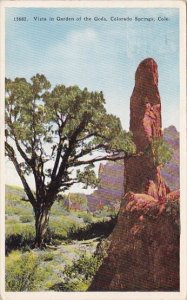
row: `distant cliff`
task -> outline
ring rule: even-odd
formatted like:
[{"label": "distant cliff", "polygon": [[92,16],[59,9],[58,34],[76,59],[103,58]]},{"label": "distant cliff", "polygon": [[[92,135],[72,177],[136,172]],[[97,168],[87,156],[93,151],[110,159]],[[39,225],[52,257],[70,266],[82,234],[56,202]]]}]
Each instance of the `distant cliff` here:
[{"label": "distant cliff", "polygon": [[114,208],[114,209],[118,209],[120,205],[121,199],[124,193],[124,166],[123,162],[111,162],[104,164],[100,164],[99,170],[99,174],[100,184],[98,189],[94,191],[94,193],[90,195],[87,195],[87,200],[90,211],[94,211],[100,209],[104,206],[107,205]]},{"label": "distant cliff", "polygon": [[[100,187],[92,194],[87,196],[88,202],[88,206],[91,211],[94,211],[101,208],[105,205],[119,207],[119,204],[124,193],[124,171],[123,162],[111,162],[104,164],[100,164],[99,173],[100,183]],[[173,151],[173,155],[171,161],[161,169],[161,173],[163,177],[170,189],[179,189],[179,180],[180,182],[179,173],[179,133],[174,126],[170,125],[167,129],[166,127],[163,132],[163,137]]]},{"label": "distant cliff", "polygon": [[167,184],[172,190],[175,189],[179,189],[180,182],[179,165],[179,156],[180,152],[179,145],[179,133],[174,126],[169,126],[168,128],[164,129],[163,136],[164,139],[168,144],[172,150],[173,151],[173,155],[171,161],[167,164],[165,165],[161,171],[162,175],[164,178]]}]

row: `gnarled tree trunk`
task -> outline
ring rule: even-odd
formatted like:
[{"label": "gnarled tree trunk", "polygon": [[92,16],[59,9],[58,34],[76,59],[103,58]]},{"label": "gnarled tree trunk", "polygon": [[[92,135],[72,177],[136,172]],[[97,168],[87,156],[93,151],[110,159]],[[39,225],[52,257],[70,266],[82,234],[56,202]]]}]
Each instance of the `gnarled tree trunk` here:
[{"label": "gnarled tree trunk", "polygon": [[35,229],[36,233],[35,242],[35,247],[42,248],[46,247],[45,246],[45,241],[47,233],[48,228],[49,216],[49,208],[43,204],[44,205],[39,208],[35,208]]}]

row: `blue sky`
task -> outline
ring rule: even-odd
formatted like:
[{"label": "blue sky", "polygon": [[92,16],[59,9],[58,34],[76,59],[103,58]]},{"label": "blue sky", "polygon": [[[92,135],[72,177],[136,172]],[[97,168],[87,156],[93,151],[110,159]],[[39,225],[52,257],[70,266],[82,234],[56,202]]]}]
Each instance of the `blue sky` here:
[{"label": "blue sky", "polygon": [[[162,114],[163,128],[174,124],[179,130],[179,24],[178,9],[164,9],[156,8],[152,9],[118,8],[46,8],[6,8],[6,76],[10,78],[21,77],[30,78],[37,73],[43,73],[49,79],[53,86],[57,84],[78,85],[82,88],[86,87],[90,90],[102,90],[105,96],[107,111],[120,117],[123,126],[127,131],[129,127],[129,104],[134,85],[134,77],[137,66],[144,59],[148,57],[154,58],[158,65],[159,77],[159,88],[162,104]],[[68,22],[58,22],[55,17],[68,17],[76,18],[82,16],[82,21]],[[83,21],[84,16],[93,18],[97,16],[107,18],[107,22],[102,21],[98,22],[93,20],[89,22]],[[132,17],[133,21],[110,21],[110,16],[119,17]],[[34,21],[34,17],[54,17],[55,21]],[[134,21],[135,17],[142,17],[155,18],[154,22],[144,21]],[[27,16],[28,22],[17,22],[12,19],[18,16]],[[170,21],[158,21],[157,17],[168,17]]]},{"label": "blue sky", "polygon": [[[38,73],[44,73],[53,85],[62,83],[68,85],[75,84],[93,90],[103,90],[106,100],[106,106],[109,111],[119,116],[125,129],[129,128],[129,101],[134,85],[134,75],[139,62],[147,57],[153,57],[158,64],[159,74],[159,89],[161,94],[163,127],[173,124],[179,128],[179,76],[178,9],[141,9],[109,8],[105,9],[53,8],[48,9],[32,8],[6,8],[6,76],[12,78],[17,76],[29,78]],[[98,22],[94,21],[88,22],[51,22],[33,21],[34,16],[50,18],[49,17],[85,17],[105,16],[108,22]],[[132,21],[110,22],[110,16],[121,17],[154,17],[156,21],[152,22],[145,21],[139,22]],[[28,22],[16,22],[12,20],[16,16],[24,16],[28,17]],[[168,17],[170,21],[157,21],[158,16]]]}]

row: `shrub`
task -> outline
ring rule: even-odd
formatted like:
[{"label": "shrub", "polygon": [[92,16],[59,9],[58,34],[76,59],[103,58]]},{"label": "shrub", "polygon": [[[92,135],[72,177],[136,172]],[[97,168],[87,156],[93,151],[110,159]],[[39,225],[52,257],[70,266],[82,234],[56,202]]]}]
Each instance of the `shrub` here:
[{"label": "shrub", "polygon": [[87,280],[91,279],[95,274],[99,267],[101,263],[101,261],[97,256],[93,256],[89,257],[84,254],[82,254],[78,260],[73,261],[73,264],[70,266],[65,266],[64,270],[64,274],[68,279],[71,278],[71,279],[79,277],[81,275]]},{"label": "shrub", "polygon": [[42,255],[40,257],[40,259],[46,262],[48,261],[52,261],[54,257],[54,254],[51,252],[46,252],[42,253]]},{"label": "shrub", "polygon": [[22,254],[18,251],[14,251],[7,257],[6,262],[6,275],[5,277],[6,291],[33,291],[37,282],[37,271],[39,263],[36,254],[32,252]]},{"label": "shrub", "polygon": [[14,208],[10,206],[7,205],[5,209],[5,211],[6,215],[7,215],[11,216],[15,214]]},{"label": "shrub", "polygon": [[76,230],[77,230],[78,226],[75,221],[70,218],[69,217],[69,216],[56,217],[51,216],[51,218],[49,224],[49,228],[51,238],[54,239],[62,240],[67,239],[69,232]]},{"label": "shrub", "polygon": [[22,202],[24,201],[20,202],[22,201],[18,202],[11,202],[11,205],[6,205],[6,213],[11,215],[13,214],[21,216],[22,215],[29,215],[33,217],[34,218],[33,212],[31,206],[27,203]]},{"label": "shrub", "polygon": [[10,251],[27,247],[32,245],[33,241],[34,243],[35,235],[34,226],[26,224],[20,224],[18,223],[13,226],[6,226],[6,237],[5,246],[6,256],[9,252],[10,254]]},{"label": "shrub", "polygon": [[73,280],[67,281],[65,283],[65,281],[58,283],[55,284],[48,289],[50,290],[57,291],[61,291],[72,292],[70,291],[78,292],[82,292],[87,290],[89,285],[79,278]]},{"label": "shrub", "polygon": [[60,291],[86,291],[88,288],[90,284],[93,277],[97,271],[102,262],[102,260],[99,256],[95,256],[95,255],[89,257],[84,254],[82,255],[81,255],[79,259],[73,261],[72,265],[65,266],[62,276],[63,279],[62,282],[58,283],[51,287],[51,290]]},{"label": "shrub", "polygon": [[98,237],[101,238],[105,238],[109,236],[115,226],[117,221],[117,217],[115,216],[116,217],[109,219],[111,220],[103,221],[105,220],[95,223],[88,224],[88,225],[81,228],[76,229],[78,230],[73,230],[69,232],[68,236],[70,239],[85,240],[86,240]]},{"label": "shrub", "polygon": [[94,216],[99,218],[103,218],[107,217],[106,218],[108,217],[115,218],[117,214],[117,211],[111,207],[107,205],[106,204],[103,208],[94,212]]},{"label": "shrub", "polygon": [[161,165],[163,166],[171,160],[173,154],[172,150],[166,142],[161,138],[156,138],[152,141],[151,146],[151,147],[153,155],[154,163],[156,166]]},{"label": "shrub", "polygon": [[33,221],[33,217],[29,215],[24,215],[20,216],[20,221],[23,223],[28,223]]},{"label": "shrub", "polygon": [[86,224],[87,223],[92,223],[93,222],[93,218],[91,214],[87,213],[83,216],[83,219]]}]

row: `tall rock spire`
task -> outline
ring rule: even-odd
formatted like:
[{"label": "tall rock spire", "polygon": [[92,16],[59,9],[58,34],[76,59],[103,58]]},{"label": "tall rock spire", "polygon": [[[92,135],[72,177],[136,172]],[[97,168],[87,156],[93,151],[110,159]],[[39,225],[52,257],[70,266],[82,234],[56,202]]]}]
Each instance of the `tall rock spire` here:
[{"label": "tall rock spire", "polygon": [[143,152],[143,155],[128,159],[125,165],[126,173],[126,193],[121,203],[116,225],[107,242],[107,254],[102,263],[89,288],[90,291],[179,291],[179,246],[180,240],[179,223],[179,200],[180,196],[179,191],[174,191],[170,193],[160,173],[160,166],[155,166],[154,159],[154,153],[148,151],[151,147],[151,143],[154,138],[162,138],[161,125],[161,103],[158,88],[158,77],[157,66],[153,59],[149,58],[140,63],[137,69],[135,79],[135,87],[131,97],[130,119],[130,128],[133,134],[135,144],[139,152]]},{"label": "tall rock spire", "polygon": [[130,101],[130,129],[133,134],[133,138],[138,152],[143,152],[143,156],[129,159],[126,165],[126,192],[144,193],[154,197],[157,200],[164,200],[169,190],[164,182],[160,172],[160,167],[155,165],[153,153],[150,151],[151,143],[155,138],[162,138],[161,123],[161,101],[158,88],[158,70],[156,62],[151,58],[147,58],[140,63],[135,74],[135,86]]},{"label": "tall rock spire", "polygon": [[156,62],[151,58],[147,58],[140,63],[137,69],[135,76],[135,86],[131,97],[130,106],[130,129],[133,134],[135,143],[138,151],[142,151],[146,148],[153,138],[162,136],[161,129],[161,104],[160,97],[158,89],[158,70]]}]

